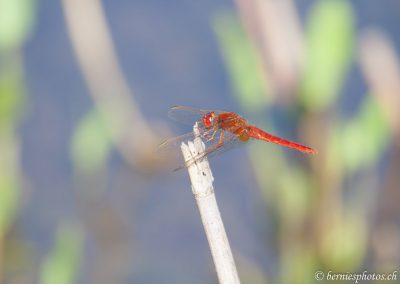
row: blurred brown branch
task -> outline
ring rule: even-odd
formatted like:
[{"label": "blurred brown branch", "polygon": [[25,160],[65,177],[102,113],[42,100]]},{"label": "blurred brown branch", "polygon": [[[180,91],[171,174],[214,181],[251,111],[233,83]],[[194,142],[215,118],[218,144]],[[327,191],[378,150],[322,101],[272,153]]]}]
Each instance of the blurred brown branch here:
[{"label": "blurred brown branch", "polygon": [[293,1],[289,0],[277,1],[271,1],[253,0],[249,1],[243,0],[236,0],[236,5],[245,28],[255,44],[263,59],[264,72],[273,86],[270,87],[276,91],[283,91],[287,95],[292,94],[297,84],[303,58],[303,34],[296,8]]},{"label": "blurred brown branch", "polygon": [[400,65],[399,60],[393,45],[387,37],[380,30],[369,30],[362,35],[360,41],[360,56],[359,58],[362,70],[366,79],[372,90],[372,93],[380,104],[387,118],[392,129],[395,133],[400,134],[400,114],[398,110],[400,103]]},{"label": "blurred brown branch", "polygon": [[138,106],[132,97],[130,89],[118,62],[102,6],[99,0],[80,1],[76,0],[64,0],[63,3],[66,22],[70,38],[78,61],[94,102],[100,112],[117,147],[126,159],[134,164],[152,157],[153,150],[156,144],[156,136],[142,115]]},{"label": "blurred brown branch", "polygon": [[381,30],[371,29],[366,32],[361,36],[360,43],[360,65],[374,96],[380,105],[384,113],[394,135],[395,146],[390,156],[390,161],[385,176],[384,182],[378,197],[377,207],[376,228],[372,233],[371,243],[377,268],[394,267],[398,264],[400,260],[398,252],[400,248],[400,229],[398,225],[400,212],[398,205],[400,198],[398,173],[400,172],[400,115],[399,111],[400,101],[400,63],[399,58],[391,41]]}]

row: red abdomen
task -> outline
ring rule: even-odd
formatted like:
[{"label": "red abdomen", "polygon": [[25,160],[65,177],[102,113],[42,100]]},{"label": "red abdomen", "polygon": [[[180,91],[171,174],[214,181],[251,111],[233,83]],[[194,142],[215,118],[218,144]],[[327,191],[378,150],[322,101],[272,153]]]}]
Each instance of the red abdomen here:
[{"label": "red abdomen", "polygon": [[288,140],[269,134],[258,128],[253,126],[249,126],[248,129],[248,135],[252,138],[269,142],[292,148],[305,153],[317,153],[317,151],[313,149],[289,140]]}]

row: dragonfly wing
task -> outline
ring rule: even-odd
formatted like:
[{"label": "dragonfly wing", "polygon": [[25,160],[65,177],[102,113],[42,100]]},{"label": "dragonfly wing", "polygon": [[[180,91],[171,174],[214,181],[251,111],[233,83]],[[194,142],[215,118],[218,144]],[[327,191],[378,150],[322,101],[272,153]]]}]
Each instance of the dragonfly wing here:
[{"label": "dragonfly wing", "polygon": [[218,114],[225,111],[217,110],[202,109],[185,106],[174,106],[169,110],[168,115],[171,119],[182,123],[188,125],[194,125],[194,123],[200,121],[203,115],[204,115],[212,111]]},{"label": "dragonfly wing", "polygon": [[[166,140],[160,144],[157,148],[156,153],[166,161],[168,161],[166,165],[176,166],[177,164],[180,165],[178,169],[186,167],[183,158],[182,154],[180,150],[181,143],[186,143],[189,141],[193,141],[196,137],[195,132],[190,132],[183,135],[176,137],[171,138]],[[210,143],[206,141],[212,136],[213,130],[209,130],[201,128],[199,128],[200,138],[207,143]],[[175,168],[171,168],[172,171]]]},{"label": "dragonfly wing", "polygon": [[[194,132],[189,132],[189,133],[168,139],[162,142],[158,147],[159,150],[167,149],[173,147],[177,147],[179,148],[182,142],[186,143],[188,141],[193,141],[195,137],[196,136]],[[200,136],[203,140],[207,140],[212,135],[213,129],[206,129],[198,127],[199,130]]]},{"label": "dragonfly wing", "polygon": [[182,142],[186,142],[187,141],[192,140],[195,138],[195,134],[193,132],[189,132],[189,133],[175,137],[167,139],[160,144],[159,143],[158,150],[163,150],[172,147],[179,147]]},{"label": "dragonfly wing", "polygon": [[171,119],[182,123],[188,125],[194,125],[194,123],[200,120],[203,115],[207,112],[200,109],[192,108],[193,107],[179,106],[174,106],[169,110],[168,115]]},{"label": "dragonfly wing", "polygon": [[211,144],[211,141],[203,141],[206,145],[206,151],[196,156],[191,160],[187,161],[185,166],[181,166],[175,170],[179,170],[190,166],[194,163],[201,161],[206,158],[210,158],[214,157],[231,149],[242,145],[245,144],[239,138],[239,137],[229,132],[225,131],[224,133],[224,137],[223,142],[221,145],[218,140],[219,137],[216,137],[212,142]]}]

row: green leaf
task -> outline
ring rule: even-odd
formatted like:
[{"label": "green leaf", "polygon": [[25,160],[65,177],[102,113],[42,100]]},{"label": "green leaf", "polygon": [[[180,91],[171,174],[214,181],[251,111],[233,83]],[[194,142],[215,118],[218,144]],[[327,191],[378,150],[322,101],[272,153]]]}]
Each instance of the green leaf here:
[{"label": "green leaf", "polygon": [[247,37],[237,17],[228,13],[219,13],[213,22],[214,31],[217,37],[220,48],[231,79],[231,83],[235,94],[238,101],[245,109],[257,111],[266,106],[271,98],[268,94],[267,83],[262,71],[261,60],[258,55],[256,50]]},{"label": "green leaf", "polygon": [[[281,248],[280,263],[279,267],[280,269],[280,275],[279,282],[273,282],[276,283],[315,283],[310,281],[310,279],[313,279],[315,271],[321,267],[318,267],[317,258],[314,251],[314,247],[305,243],[300,241],[300,239],[296,239],[296,234],[285,237],[281,237],[280,241],[284,244],[279,247]],[[295,232],[292,227],[290,232]]]},{"label": "green leaf", "polygon": [[316,111],[320,111],[332,104],[336,99],[342,87],[345,77],[350,65],[352,55],[354,32],[354,17],[351,5],[348,1],[338,0],[328,0],[324,1],[319,1],[314,5],[308,22],[306,34],[306,64],[301,89],[300,101],[308,109]]},{"label": "green leaf", "polygon": [[279,195],[278,199],[280,203],[281,207],[281,212],[282,218],[284,218],[286,222],[290,222],[292,224],[297,224],[302,222],[308,212],[310,207],[311,195],[311,185],[307,176],[306,172],[297,167],[289,166],[286,171],[281,174],[279,181],[279,186],[278,191]]},{"label": "green leaf", "polygon": [[104,166],[108,157],[112,144],[111,138],[102,118],[96,110],[92,110],[84,117],[78,126],[73,135],[71,149],[71,155],[74,163],[78,170],[85,172],[93,172]]},{"label": "green leaf", "polygon": [[10,224],[13,220],[17,211],[18,207],[18,201],[21,193],[19,185],[17,179],[8,175],[4,175],[4,173],[0,175],[0,232],[2,233],[6,232]]},{"label": "green leaf", "polygon": [[31,32],[35,16],[36,1],[32,0],[0,0],[0,49],[11,49],[16,48],[22,45],[26,39],[29,33]]},{"label": "green leaf", "polygon": [[20,75],[20,73],[15,70],[12,70],[12,67],[9,67],[6,71],[0,74],[0,127],[9,127],[14,125],[14,123],[18,122],[18,118],[22,115],[24,99],[25,99],[23,87],[23,81]]},{"label": "green leaf", "polygon": [[69,284],[76,283],[76,280],[82,258],[83,250],[83,242],[84,238],[80,228],[81,227],[75,226],[62,225],[57,232],[54,246],[52,250],[43,262],[41,272],[41,284]]},{"label": "green leaf", "polygon": [[344,168],[348,173],[371,165],[375,163],[382,153],[387,145],[390,137],[390,129],[383,112],[373,96],[368,96],[363,102],[358,113],[353,119],[339,127],[335,130],[331,149],[336,155],[340,155]]},{"label": "green leaf", "polygon": [[366,252],[367,238],[367,227],[361,213],[354,210],[349,212],[345,212],[343,219],[336,222],[329,226],[322,236],[322,241],[320,245],[321,255],[326,267],[333,267],[339,271],[352,271],[358,268],[364,257]]}]

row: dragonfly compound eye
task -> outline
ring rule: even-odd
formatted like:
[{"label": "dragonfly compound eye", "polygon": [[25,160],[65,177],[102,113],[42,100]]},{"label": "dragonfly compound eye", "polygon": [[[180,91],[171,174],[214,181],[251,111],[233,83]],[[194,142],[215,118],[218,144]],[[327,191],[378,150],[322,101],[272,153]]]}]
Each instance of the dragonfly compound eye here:
[{"label": "dragonfly compound eye", "polygon": [[208,128],[212,127],[213,125],[213,121],[215,116],[216,115],[212,113],[208,113],[202,117],[202,121],[205,127]]}]

